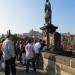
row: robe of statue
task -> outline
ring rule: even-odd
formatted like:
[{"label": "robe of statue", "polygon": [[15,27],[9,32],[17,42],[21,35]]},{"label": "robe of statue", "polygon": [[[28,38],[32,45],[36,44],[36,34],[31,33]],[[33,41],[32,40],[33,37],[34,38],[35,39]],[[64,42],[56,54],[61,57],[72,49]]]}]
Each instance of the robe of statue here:
[{"label": "robe of statue", "polygon": [[47,24],[51,24],[51,12],[52,14],[51,9],[51,5],[49,1],[47,0],[46,0],[45,9],[45,23]]}]

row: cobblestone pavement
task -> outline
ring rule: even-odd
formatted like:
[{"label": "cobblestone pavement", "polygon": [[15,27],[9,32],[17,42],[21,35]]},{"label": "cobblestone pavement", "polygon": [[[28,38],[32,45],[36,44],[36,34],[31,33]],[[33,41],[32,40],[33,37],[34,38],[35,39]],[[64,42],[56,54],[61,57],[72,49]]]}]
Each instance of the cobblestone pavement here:
[{"label": "cobblestone pavement", "polygon": [[[29,73],[26,73],[25,70],[25,66],[18,66],[16,67],[17,71],[17,75],[47,75],[41,70],[37,69],[37,72],[33,72],[32,68],[31,67]],[[4,75],[4,70],[1,70],[0,73],[0,75]]]}]

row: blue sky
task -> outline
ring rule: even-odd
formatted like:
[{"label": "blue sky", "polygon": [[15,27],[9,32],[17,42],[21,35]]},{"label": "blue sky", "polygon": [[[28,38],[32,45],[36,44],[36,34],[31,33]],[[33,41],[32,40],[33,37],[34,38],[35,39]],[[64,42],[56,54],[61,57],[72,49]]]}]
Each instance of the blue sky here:
[{"label": "blue sky", "polygon": [[[10,29],[12,33],[22,33],[29,32],[29,29],[30,31],[33,27],[34,30],[40,31],[40,26],[41,28],[44,24],[44,8],[45,0],[0,0],[0,34],[4,33],[5,34],[8,29]],[[75,34],[75,6],[74,8],[75,4],[75,0],[50,0],[52,8],[52,23],[57,26],[58,26],[58,30],[57,31],[61,32],[59,33],[69,32],[73,34]]]}]

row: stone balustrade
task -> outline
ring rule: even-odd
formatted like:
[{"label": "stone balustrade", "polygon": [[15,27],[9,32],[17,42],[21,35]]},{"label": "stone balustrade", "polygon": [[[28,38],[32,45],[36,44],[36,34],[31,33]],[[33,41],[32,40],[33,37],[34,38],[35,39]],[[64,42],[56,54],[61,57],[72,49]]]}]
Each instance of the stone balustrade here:
[{"label": "stone balustrade", "polygon": [[46,75],[75,75],[75,58],[68,57],[59,55],[46,52],[42,52],[43,62],[43,68],[46,73],[48,74]]}]

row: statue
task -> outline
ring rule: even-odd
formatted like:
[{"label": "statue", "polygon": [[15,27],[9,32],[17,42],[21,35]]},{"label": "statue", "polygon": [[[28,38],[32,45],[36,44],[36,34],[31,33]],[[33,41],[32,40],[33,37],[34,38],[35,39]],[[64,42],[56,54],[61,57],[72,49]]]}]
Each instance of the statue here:
[{"label": "statue", "polygon": [[11,35],[11,31],[9,30],[8,29],[6,36],[7,36]]},{"label": "statue", "polygon": [[49,1],[50,0],[46,0],[45,9],[45,24],[48,24],[46,25],[51,24],[51,13],[52,13],[51,9],[51,5]]}]

